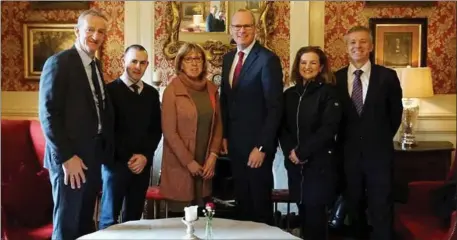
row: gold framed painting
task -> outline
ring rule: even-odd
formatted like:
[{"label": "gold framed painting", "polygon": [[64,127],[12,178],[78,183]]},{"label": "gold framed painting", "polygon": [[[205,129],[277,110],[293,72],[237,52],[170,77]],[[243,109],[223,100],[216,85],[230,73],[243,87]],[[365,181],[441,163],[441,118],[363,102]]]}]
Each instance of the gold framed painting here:
[{"label": "gold framed painting", "polygon": [[191,2],[183,1],[181,6],[182,7],[181,11],[181,15],[183,20],[193,20],[193,16],[196,15],[202,15],[203,19],[207,18],[206,17],[205,10],[205,2]]},{"label": "gold framed painting", "polygon": [[246,9],[250,10],[255,13],[260,11],[260,5],[261,5],[260,1],[256,1],[254,0],[252,1],[246,1],[245,6]]},{"label": "gold framed painting", "polygon": [[370,28],[373,35],[374,48],[371,57],[372,62],[389,67],[426,67],[427,47],[427,18],[373,18],[369,20]]},{"label": "gold framed painting", "polygon": [[45,61],[51,56],[63,50],[71,48],[75,41],[76,37],[74,30],[75,24],[62,24],[40,23],[26,23],[23,25],[24,61],[24,77],[27,79],[32,79],[39,80]]}]

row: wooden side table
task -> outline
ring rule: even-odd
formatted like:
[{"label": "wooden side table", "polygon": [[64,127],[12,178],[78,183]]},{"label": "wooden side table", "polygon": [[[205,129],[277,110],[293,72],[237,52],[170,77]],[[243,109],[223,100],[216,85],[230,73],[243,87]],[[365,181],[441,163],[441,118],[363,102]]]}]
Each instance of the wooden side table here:
[{"label": "wooden side table", "polygon": [[394,142],[395,151],[394,158],[394,182],[398,184],[406,184],[413,181],[425,181],[444,180],[449,172],[451,161],[451,155],[454,148],[452,143],[447,141],[423,141],[417,143],[417,146],[403,150],[399,142]]}]

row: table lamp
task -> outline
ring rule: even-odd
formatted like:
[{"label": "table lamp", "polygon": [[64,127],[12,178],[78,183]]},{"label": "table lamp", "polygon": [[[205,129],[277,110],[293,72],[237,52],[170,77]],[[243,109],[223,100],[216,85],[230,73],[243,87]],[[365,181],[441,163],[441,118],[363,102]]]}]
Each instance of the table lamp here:
[{"label": "table lamp", "polygon": [[414,68],[409,67],[403,68],[396,69],[400,81],[403,94],[402,104],[403,102],[403,112],[400,130],[400,142],[403,148],[410,148],[417,145],[415,135],[415,130],[419,113],[419,98],[431,97],[434,95],[430,68],[426,67]]},{"label": "table lamp", "polygon": [[200,30],[200,24],[204,22],[203,19],[203,15],[193,15],[193,24],[194,24],[196,28]]}]

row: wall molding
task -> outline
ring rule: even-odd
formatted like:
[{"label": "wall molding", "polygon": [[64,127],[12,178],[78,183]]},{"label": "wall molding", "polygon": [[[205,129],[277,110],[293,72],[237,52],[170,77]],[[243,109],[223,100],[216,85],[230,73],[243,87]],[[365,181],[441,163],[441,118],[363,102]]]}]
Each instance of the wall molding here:
[{"label": "wall molding", "polygon": [[455,121],[456,119],[456,114],[448,113],[435,113],[431,114],[430,113],[426,114],[423,114],[418,116],[418,120],[441,120],[439,121],[446,120],[451,120]]}]

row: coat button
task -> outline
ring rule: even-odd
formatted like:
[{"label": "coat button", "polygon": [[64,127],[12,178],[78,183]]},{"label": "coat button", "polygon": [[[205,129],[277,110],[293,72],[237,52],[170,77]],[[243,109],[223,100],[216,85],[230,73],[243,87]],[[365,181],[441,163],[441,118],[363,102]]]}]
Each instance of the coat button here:
[{"label": "coat button", "polygon": [[360,140],[363,140],[363,138],[364,137],[360,136]]}]

